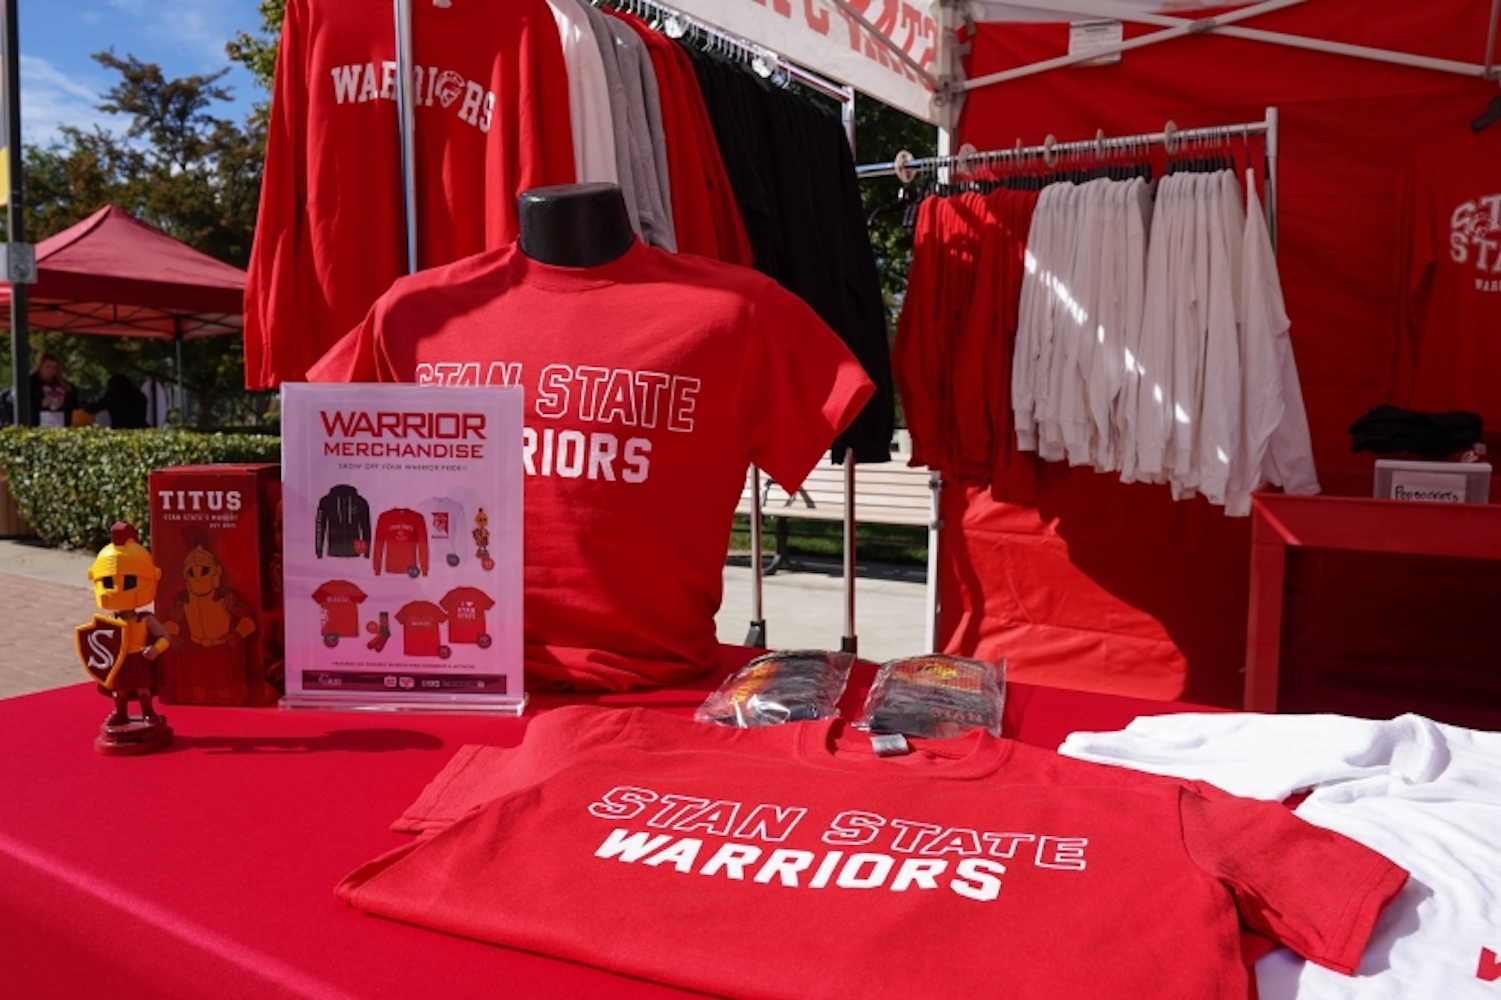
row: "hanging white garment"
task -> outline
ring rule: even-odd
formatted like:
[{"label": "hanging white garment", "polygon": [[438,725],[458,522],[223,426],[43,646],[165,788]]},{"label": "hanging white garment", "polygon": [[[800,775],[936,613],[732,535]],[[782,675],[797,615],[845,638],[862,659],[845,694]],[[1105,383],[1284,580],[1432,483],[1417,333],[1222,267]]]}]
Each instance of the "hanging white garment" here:
[{"label": "hanging white garment", "polygon": [[1093,355],[1105,309],[1106,262],[1111,249],[1108,237],[1108,203],[1113,182],[1107,179],[1095,179],[1079,186],[1078,196],[1081,207],[1076,223],[1075,254],[1070,284],[1075,307],[1069,311],[1058,412],[1059,429],[1070,466],[1095,465],[1095,437],[1091,423],[1089,378],[1093,368]]},{"label": "hanging white garment", "polygon": [[579,0],[548,0],[558,27],[569,83],[569,106],[577,181],[581,183],[606,183],[619,184],[609,87],[599,46],[592,25]]},{"label": "hanging white garment", "polygon": [[[1203,189],[1207,197],[1208,253],[1207,323],[1204,350],[1202,404],[1199,416],[1197,466],[1200,490],[1211,503],[1223,506],[1234,459],[1241,446],[1242,396],[1241,348],[1237,305],[1238,287],[1243,275],[1237,265],[1245,222],[1239,215],[1240,193],[1233,172],[1221,171],[1205,177]],[[1227,210],[1226,205],[1234,206],[1234,213]]]},{"label": "hanging white garment", "polygon": [[1179,277],[1172,316],[1172,370],[1171,417],[1164,467],[1175,501],[1195,496],[1199,485],[1197,443],[1203,395],[1203,350],[1207,333],[1208,293],[1208,236],[1204,194],[1205,175],[1189,174],[1183,178],[1182,193],[1183,203],[1182,238],[1177,246]]},{"label": "hanging white garment", "polygon": [[1135,203],[1128,212],[1128,233],[1132,247],[1131,270],[1128,274],[1127,322],[1122,343],[1122,381],[1114,407],[1114,423],[1117,430],[1120,479],[1125,483],[1136,482],[1138,469],[1137,446],[1138,409],[1145,373],[1141,358],[1147,315],[1149,262],[1154,241],[1149,238],[1155,233],[1161,238],[1165,238],[1161,230],[1155,230],[1152,225],[1154,210],[1154,186],[1139,178],[1135,183]]},{"label": "hanging white garment", "polygon": [[1074,266],[1078,249],[1078,222],[1083,210],[1082,190],[1072,182],[1055,185],[1059,190],[1054,217],[1056,237],[1052,253],[1057,266],[1049,281],[1048,318],[1038,374],[1041,380],[1037,401],[1038,455],[1047,461],[1064,461],[1067,456],[1062,421],[1063,399],[1069,379],[1066,363],[1069,347],[1081,324],[1082,309],[1076,297]]},{"label": "hanging white garment", "polygon": [[1019,298],[1017,334],[1013,352],[1011,396],[1018,450],[1032,452],[1037,451],[1036,408],[1038,367],[1041,361],[1044,315],[1049,296],[1047,284],[1050,275],[1052,226],[1051,205],[1057,193],[1056,187],[1047,187],[1041,193],[1034,207],[1024,259],[1023,280]]},{"label": "hanging white garment", "polygon": [[1285,310],[1274,254],[1253,178],[1248,171],[1246,212],[1241,267],[1244,409],[1242,421],[1243,464],[1227,490],[1227,514],[1244,517],[1250,513],[1250,492],[1265,482],[1280,486],[1288,493],[1311,495],[1319,492],[1308,424],[1289,335],[1290,321]]},{"label": "hanging white garment", "polygon": [[1189,714],[1138,718],[1120,733],[1072,733],[1060,749],[1064,755],[1161,774],[1207,781],[1233,794],[1276,801],[1302,790],[1313,791],[1294,811],[1307,822],[1339,832],[1379,852],[1412,873],[1408,883],[1380,915],[1355,976],[1342,976],[1279,948],[1256,963],[1257,985],[1262,1000],[1493,1000],[1501,991],[1501,806],[1501,734],[1462,729],[1410,714],[1385,722],[1326,715]]},{"label": "hanging white garment", "polygon": [[1165,457],[1172,427],[1174,402],[1173,367],[1175,293],[1188,276],[1180,274],[1179,245],[1182,241],[1184,175],[1172,175],[1158,181],[1148,254],[1143,320],[1138,365],[1140,374],[1135,423],[1135,465],[1131,480],[1159,483],[1166,481]]}]

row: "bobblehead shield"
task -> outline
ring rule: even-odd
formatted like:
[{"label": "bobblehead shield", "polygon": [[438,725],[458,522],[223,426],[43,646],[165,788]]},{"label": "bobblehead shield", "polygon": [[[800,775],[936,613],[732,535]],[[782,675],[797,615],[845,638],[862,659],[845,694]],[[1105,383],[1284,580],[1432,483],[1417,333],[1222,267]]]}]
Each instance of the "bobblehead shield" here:
[{"label": "bobblehead shield", "polygon": [[286,706],[467,710],[516,713],[524,707],[521,604],[522,399],[519,387],[288,384],[283,387],[283,468]]},{"label": "bobblehead shield", "polygon": [[[106,755],[129,755],[147,753],[169,745],[173,734],[164,716],[156,712],[153,701],[159,682],[156,659],[169,643],[166,629],[147,609],[154,601],[161,573],[133,526],[119,522],[111,527],[111,542],[100,551],[88,573],[101,614],[75,630],[75,644],[81,665],[101,693],[111,698],[113,709],[101,726],[95,742],[96,751]],[[138,706],[139,714],[130,713],[132,702]]]}]

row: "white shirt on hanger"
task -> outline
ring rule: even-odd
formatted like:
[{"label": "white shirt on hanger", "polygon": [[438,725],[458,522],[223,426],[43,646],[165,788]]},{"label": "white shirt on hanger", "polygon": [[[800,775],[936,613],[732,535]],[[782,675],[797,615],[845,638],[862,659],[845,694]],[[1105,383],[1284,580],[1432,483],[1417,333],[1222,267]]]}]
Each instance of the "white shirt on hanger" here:
[{"label": "white shirt on hanger", "polygon": [[1041,361],[1045,309],[1049,301],[1048,282],[1052,260],[1052,205],[1057,193],[1055,187],[1048,187],[1041,192],[1033,211],[1025,254],[1023,280],[1019,299],[1017,335],[1013,353],[1011,397],[1019,451],[1037,451],[1036,410],[1039,366]]},{"label": "white shirt on hanger", "polygon": [[1303,790],[1313,791],[1294,811],[1306,821],[1351,837],[1412,872],[1410,880],[1379,918],[1356,975],[1347,978],[1278,948],[1255,966],[1261,1000],[1492,1000],[1501,994],[1501,758],[1501,734],[1450,727],[1410,713],[1385,722],[1326,715],[1187,714],[1137,718],[1121,733],[1072,733],[1059,750],[1065,755],[1154,773],[1207,781],[1233,794],[1277,801]]},{"label": "white shirt on hanger", "polygon": [[619,184],[609,89],[601,54],[594,30],[578,0],[548,0],[558,27],[569,83],[569,107],[573,141],[576,178],[581,184],[594,182]]},{"label": "white shirt on hanger", "polygon": [[1275,256],[1258,195],[1250,185],[1243,259],[1247,329],[1260,328],[1275,341],[1280,373],[1279,383],[1283,414],[1268,439],[1265,457],[1260,464],[1260,478],[1292,494],[1312,495],[1320,492],[1314,461],[1308,422],[1289,333],[1291,323],[1286,313]]},{"label": "white shirt on hanger", "polygon": [[1173,330],[1175,306],[1174,295],[1181,280],[1178,244],[1182,242],[1182,193],[1185,175],[1172,175],[1158,181],[1148,254],[1143,323],[1139,354],[1140,384],[1138,389],[1135,425],[1135,465],[1126,481],[1166,482],[1165,456],[1173,418]]},{"label": "white shirt on hanger", "polygon": [[1200,489],[1212,504],[1224,505],[1233,461],[1240,448],[1243,389],[1236,289],[1242,279],[1231,245],[1239,248],[1242,238],[1243,220],[1236,229],[1237,218],[1227,213],[1225,204],[1239,205],[1240,192],[1232,172],[1220,171],[1204,178],[1204,191],[1208,199],[1208,282],[1206,338],[1204,346],[1202,405],[1199,419],[1197,461]]}]

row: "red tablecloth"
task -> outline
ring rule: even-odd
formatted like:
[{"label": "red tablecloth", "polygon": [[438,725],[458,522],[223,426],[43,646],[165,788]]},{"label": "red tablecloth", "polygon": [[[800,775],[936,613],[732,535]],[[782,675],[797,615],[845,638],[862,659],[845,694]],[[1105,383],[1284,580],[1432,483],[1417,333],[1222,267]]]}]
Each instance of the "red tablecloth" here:
[{"label": "red tablecloth", "polygon": [[[167,707],[177,738],[170,750],[143,758],[104,758],[91,745],[109,704],[88,685],[0,701],[0,996],[22,998],[124,998],[421,997],[635,997],[671,995],[677,991],[569,963],[452,937],[359,914],[335,900],[332,887],[355,866],[403,842],[388,826],[463,743],[516,745],[528,721],[450,715],[337,713]],[[1071,730],[1119,728],[1138,715],[1197,710],[1198,706],[1011,685],[1005,715],[1006,733],[1026,743],[1054,748]],[[692,688],[589,700],[691,713],[718,675]],[[853,713],[874,668],[861,664],[843,707]],[[724,647],[723,671],[745,661],[752,651]],[[535,697],[527,717],[566,703],[557,697]]]}]

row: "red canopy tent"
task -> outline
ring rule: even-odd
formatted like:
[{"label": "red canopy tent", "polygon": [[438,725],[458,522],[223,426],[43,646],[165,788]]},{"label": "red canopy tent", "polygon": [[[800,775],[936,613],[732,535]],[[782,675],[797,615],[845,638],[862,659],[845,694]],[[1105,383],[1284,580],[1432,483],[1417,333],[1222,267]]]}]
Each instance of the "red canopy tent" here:
[{"label": "red canopy tent", "polygon": [[[182,341],[242,332],[245,271],[211,257],[138,220],[113,205],[106,205],[88,218],[36,245],[38,281],[27,288],[26,309],[28,327],[71,333],[169,340],[176,342],[177,406],[182,406]],[[11,288],[0,283],[0,326],[11,326]]]},{"label": "red canopy tent", "polygon": [[[201,253],[111,205],[36,245],[38,281],[27,289],[27,318],[32,327],[64,332],[180,341],[240,332],[245,271]],[[11,299],[9,286],[0,285],[0,325],[10,326]]]}]

